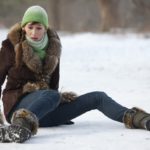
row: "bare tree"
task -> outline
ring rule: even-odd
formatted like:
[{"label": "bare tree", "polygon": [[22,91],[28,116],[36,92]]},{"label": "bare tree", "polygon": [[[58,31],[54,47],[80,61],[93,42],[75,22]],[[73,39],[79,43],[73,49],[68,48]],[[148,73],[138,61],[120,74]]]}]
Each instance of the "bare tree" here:
[{"label": "bare tree", "polygon": [[140,31],[145,32],[149,31],[150,29],[150,0],[132,0],[133,4],[137,7],[135,7],[136,9],[136,13],[140,14],[142,16],[143,20],[141,21],[142,25],[140,29]]},{"label": "bare tree", "polygon": [[132,0],[135,5],[140,9],[144,11],[146,11],[150,12],[150,0]]},{"label": "bare tree", "polygon": [[101,26],[101,30],[104,31],[109,31],[111,28],[118,27],[120,23],[118,22],[120,21],[118,11],[118,6],[117,8],[119,1],[117,0],[98,0],[100,13],[101,19],[102,21]]}]

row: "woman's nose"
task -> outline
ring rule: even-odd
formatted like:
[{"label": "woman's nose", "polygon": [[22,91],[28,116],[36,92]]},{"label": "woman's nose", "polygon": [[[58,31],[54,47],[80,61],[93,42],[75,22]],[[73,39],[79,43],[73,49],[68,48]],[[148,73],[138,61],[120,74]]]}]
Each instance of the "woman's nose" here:
[{"label": "woman's nose", "polygon": [[35,36],[36,34],[36,30],[34,28],[32,31],[32,36]]}]

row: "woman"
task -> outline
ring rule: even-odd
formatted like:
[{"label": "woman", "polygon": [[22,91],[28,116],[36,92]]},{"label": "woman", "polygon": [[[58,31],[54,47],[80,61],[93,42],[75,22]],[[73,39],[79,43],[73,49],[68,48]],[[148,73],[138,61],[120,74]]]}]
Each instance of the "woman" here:
[{"label": "woman", "polygon": [[0,129],[0,142],[17,142],[21,143],[29,139],[33,135],[37,133],[38,126],[43,127],[47,127],[59,125],[67,123],[72,123],[70,120],[90,110],[97,109],[113,120],[124,123],[129,128],[140,128],[150,130],[150,114],[147,113],[135,107],[131,109],[122,106],[109,97],[103,92],[93,92],[78,96],[76,94],[67,92],[61,93],[58,92],[59,80],[59,67],[61,51],[61,45],[60,40],[56,32],[49,28],[47,12],[42,7],[38,6],[33,6],[28,8],[23,17],[22,21],[13,26],[9,31],[7,39],[3,41],[0,53],[0,87],[1,87],[7,75],[7,81],[5,89],[4,89],[2,98],[4,106],[4,113],[7,120],[10,124],[9,126],[3,125]]}]

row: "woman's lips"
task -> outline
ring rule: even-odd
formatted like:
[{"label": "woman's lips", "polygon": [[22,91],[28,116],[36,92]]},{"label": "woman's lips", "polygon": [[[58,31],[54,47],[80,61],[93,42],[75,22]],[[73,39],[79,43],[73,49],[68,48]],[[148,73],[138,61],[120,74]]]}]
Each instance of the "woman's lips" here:
[{"label": "woman's lips", "polygon": [[37,41],[38,39],[39,38],[33,37],[31,37],[31,39]]}]

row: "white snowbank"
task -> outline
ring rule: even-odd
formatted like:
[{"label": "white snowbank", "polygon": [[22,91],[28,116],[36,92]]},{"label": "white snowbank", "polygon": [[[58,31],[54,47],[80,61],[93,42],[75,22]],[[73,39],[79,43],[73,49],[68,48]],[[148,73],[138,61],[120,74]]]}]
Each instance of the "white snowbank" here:
[{"label": "white snowbank", "polygon": [[[64,91],[69,90],[75,91],[79,94],[97,90],[104,91],[120,103],[128,107],[138,106],[150,112],[150,61],[150,39],[140,35],[128,34],[124,35],[120,34],[102,34],[85,33],[81,34],[67,35],[60,34],[63,50],[62,49],[61,67],[60,90]],[[17,150],[15,149],[29,150],[34,149],[39,150],[43,149],[48,150],[58,150],[62,149],[69,150],[101,150],[129,150],[133,149],[140,150],[149,150],[150,146],[150,134],[148,131],[140,130],[133,130],[127,129],[120,123],[111,120],[107,118],[101,113],[95,110],[87,113],[75,119],[75,125],[54,127],[52,128],[41,128],[37,136],[34,137],[30,140],[23,144],[0,144],[0,148],[4,150]],[[6,30],[1,30],[0,38],[1,42],[6,36]]]}]

